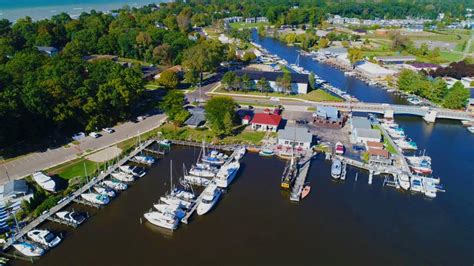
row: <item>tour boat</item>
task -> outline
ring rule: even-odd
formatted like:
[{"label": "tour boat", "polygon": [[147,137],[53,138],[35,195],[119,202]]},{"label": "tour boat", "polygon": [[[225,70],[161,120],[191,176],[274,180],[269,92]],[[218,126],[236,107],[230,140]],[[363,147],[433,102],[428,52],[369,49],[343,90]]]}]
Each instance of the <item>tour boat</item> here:
[{"label": "tour boat", "polygon": [[46,246],[50,248],[52,248],[59,244],[61,242],[61,238],[60,237],[55,235],[51,232],[47,230],[32,229],[34,230],[27,232],[28,239],[29,238],[33,241]]},{"label": "tour boat", "polygon": [[207,163],[211,165],[219,166],[225,163],[227,158],[227,156],[215,150],[214,150],[209,153],[209,154],[204,156],[201,158],[202,162]]},{"label": "tour boat", "polygon": [[432,172],[431,164],[430,161],[424,160],[422,160],[418,162],[410,162],[411,165],[410,166],[411,170],[415,173],[424,175],[431,174]]},{"label": "tour boat", "polygon": [[51,177],[41,172],[37,172],[33,174],[33,180],[42,188],[47,191],[51,192],[55,192],[56,190],[56,185],[55,181],[51,179]]},{"label": "tour boat", "polygon": [[217,186],[215,183],[210,183],[205,189],[202,193],[203,193],[203,195],[197,207],[197,214],[199,215],[203,215],[210,211],[215,204],[216,204],[219,199],[221,195],[221,191]]},{"label": "tour boat", "polygon": [[310,193],[311,187],[312,186],[306,185],[305,185],[303,189],[301,194],[301,198],[303,199]]},{"label": "tour boat", "polygon": [[73,212],[66,211],[56,212],[56,216],[65,221],[73,224],[78,225],[82,224],[85,220],[86,218],[82,215],[73,211]]},{"label": "tour boat", "polygon": [[269,157],[274,155],[275,154],[273,150],[269,149],[262,149],[259,153],[260,156],[265,156]]},{"label": "tour boat", "polygon": [[235,177],[240,167],[240,163],[237,161],[233,161],[233,162],[226,164],[221,167],[214,180],[217,186],[223,188],[224,188],[228,187]]},{"label": "tour boat", "polygon": [[187,209],[191,208],[192,204],[193,203],[188,201],[169,195],[160,197],[160,198],[161,201],[171,205],[177,205],[185,209]]},{"label": "tour boat", "polygon": [[344,154],[344,146],[341,142],[337,142],[335,145],[335,153],[340,155]]},{"label": "tour boat", "polygon": [[217,173],[218,169],[206,163],[196,163],[196,164],[192,166],[189,172],[189,174],[194,175],[192,176],[203,177],[211,178],[215,177],[216,173]]},{"label": "tour boat", "polygon": [[209,184],[210,180],[206,178],[202,177],[200,177],[192,175],[185,175],[184,178],[184,180],[188,183],[200,186],[206,186]]},{"label": "tour boat", "polygon": [[166,139],[162,140],[161,140],[158,142],[160,146],[167,147],[165,148],[170,148],[172,144],[173,143],[169,140]]},{"label": "tour boat", "polygon": [[146,173],[146,172],[143,168],[135,166],[123,165],[121,166],[119,166],[120,171],[124,172],[124,173],[132,175],[136,177],[143,177]]},{"label": "tour boat", "polygon": [[152,211],[144,214],[144,218],[148,221],[154,225],[171,230],[176,230],[178,226],[178,222],[179,223],[177,219],[172,219],[164,217],[163,216],[162,214],[156,211]]},{"label": "tour boat", "polygon": [[106,180],[101,183],[101,184],[112,189],[120,191],[126,190],[128,187],[128,185],[124,183],[117,181],[110,180]]},{"label": "tour boat", "polygon": [[15,242],[17,243],[13,244],[13,247],[17,250],[22,254],[28,257],[37,257],[42,256],[45,252],[45,250],[39,246],[35,244],[26,242]]},{"label": "tour boat", "polygon": [[398,176],[398,182],[401,188],[405,190],[408,190],[410,187],[410,179],[408,174],[404,173]]},{"label": "tour boat", "polygon": [[153,164],[155,161],[156,160],[152,157],[150,156],[146,156],[138,155],[134,157],[134,158],[137,163],[146,164],[144,165],[149,165],[149,166]]},{"label": "tour boat", "polygon": [[160,203],[158,203],[153,205],[156,210],[161,213],[169,213],[173,214],[176,218],[181,219],[186,215],[186,212],[180,208],[176,205],[172,205]]},{"label": "tour boat", "polygon": [[133,182],[134,180],[134,179],[133,175],[122,172],[115,172],[111,173],[111,176],[117,180],[123,182]]},{"label": "tour boat", "polygon": [[334,159],[336,160],[333,160],[331,168],[331,176],[335,179],[339,179],[341,175],[342,171],[342,164],[340,160]]},{"label": "tour boat", "polygon": [[94,186],[93,189],[98,193],[103,195],[107,195],[109,197],[115,197],[116,195],[115,191],[113,189],[106,187],[98,186]]},{"label": "tour boat", "polygon": [[95,193],[84,193],[80,196],[85,200],[95,204],[104,205],[108,204],[110,201],[109,197],[106,195]]}]

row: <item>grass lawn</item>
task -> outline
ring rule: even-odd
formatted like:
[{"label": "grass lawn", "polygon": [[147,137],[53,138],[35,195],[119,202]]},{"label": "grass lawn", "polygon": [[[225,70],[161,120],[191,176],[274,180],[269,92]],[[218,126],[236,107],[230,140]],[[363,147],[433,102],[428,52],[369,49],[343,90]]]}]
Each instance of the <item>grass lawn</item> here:
[{"label": "grass lawn", "polygon": [[62,178],[66,180],[76,177],[85,177],[84,163],[87,170],[88,175],[92,175],[101,165],[100,163],[96,163],[88,160],[84,158],[81,158],[74,160],[47,170],[46,172],[51,174],[55,174]]},{"label": "grass lawn", "polygon": [[383,134],[382,130],[381,130],[379,125],[374,125],[374,129],[376,129],[380,130],[383,135],[384,143],[385,146],[387,151],[388,151],[392,154],[398,154],[397,150],[391,144],[388,140],[388,136],[387,136],[384,134]]},{"label": "grass lawn", "polygon": [[256,145],[260,143],[263,139],[265,135],[265,132],[247,131],[242,131],[241,133],[235,136],[229,136],[223,139],[222,143],[228,144],[239,143],[252,144]]},{"label": "grass lawn", "polygon": [[258,23],[253,23],[237,22],[235,23],[230,23],[230,27],[234,29],[252,28],[257,28],[262,25],[265,26],[269,24],[267,23],[260,22]]},{"label": "grass lawn", "polygon": [[459,53],[455,53],[447,51],[441,51],[440,54],[440,58],[442,61],[451,62],[455,62],[460,61],[463,57],[463,55]]}]

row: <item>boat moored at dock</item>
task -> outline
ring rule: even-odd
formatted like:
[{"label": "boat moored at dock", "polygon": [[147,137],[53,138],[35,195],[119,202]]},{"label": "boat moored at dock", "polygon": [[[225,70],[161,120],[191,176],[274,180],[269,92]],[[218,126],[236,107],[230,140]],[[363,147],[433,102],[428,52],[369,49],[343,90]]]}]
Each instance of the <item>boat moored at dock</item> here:
[{"label": "boat moored at dock", "polygon": [[409,190],[410,188],[410,178],[408,174],[404,173],[403,173],[398,176],[398,182],[401,188],[405,190]]},{"label": "boat moored at dock", "polygon": [[209,212],[217,202],[219,199],[222,193],[221,191],[215,183],[211,182],[205,189],[202,196],[201,200],[196,204],[198,204],[197,209],[197,214],[199,215],[203,215]]},{"label": "boat moored at dock", "polygon": [[105,205],[109,203],[110,201],[109,197],[107,195],[95,193],[85,193],[81,194],[81,196],[83,199],[89,202],[94,204]]},{"label": "boat moored at dock", "polygon": [[72,212],[66,211],[56,212],[56,216],[62,220],[75,225],[79,225],[83,223],[85,221],[86,217],[80,214],[73,211]]},{"label": "boat moored at dock", "polygon": [[229,163],[222,166],[214,179],[214,181],[218,187],[225,188],[227,188],[231,183],[237,174],[239,169],[240,169],[240,164],[238,161],[234,161]]},{"label": "boat moored at dock", "polygon": [[140,167],[127,165],[121,165],[123,166],[119,166],[120,171],[125,173],[128,174],[132,175],[136,177],[142,177],[146,174],[146,170]]},{"label": "boat moored at dock", "polygon": [[331,167],[331,174],[332,178],[337,179],[339,179],[341,177],[342,169],[342,164],[340,160],[336,159],[334,160],[333,161]]},{"label": "boat moored at dock", "polygon": [[115,190],[118,191],[123,191],[127,189],[128,187],[128,185],[119,181],[111,180],[104,180],[101,184],[105,186]]},{"label": "boat moored at dock", "polygon": [[335,145],[335,153],[340,155],[344,154],[344,146],[341,142],[337,142]]},{"label": "boat moored at dock", "polygon": [[150,211],[152,212],[145,213],[144,216],[145,219],[152,224],[163,228],[168,229],[173,231],[177,229],[179,223],[177,219],[168,218],[164,216],[164,215],[157,211]]},{"label": "boat moored at dock", "polygon": [[93,188],[97,193],[108,196],[109,197],[115,197],[116,195],[115,191],[113,189],[106,187],[104,187],[96,185]]},{"label": "boat moored at dock", "polygon": [[45,250],[38,245],[33,243],[30,243],[22,241],[13,244],[13,247],[25,256],[30,257],[37,257],[42,256],[45,252]]},{"label": "boat moored at dock", "polygon": [[134,157],[134,161],[138,163],[150,166],[155,163],[155,159],[153,157],[149,156],[138,155]]},{"label": "boat moored at dock", "polygon": [[51,232],[47,230],[33,229],[27,233],[28,238],[29,238],[33,241],[48,247],[48,248],[52,248],[59,244],[61,242],[61,238],[60,237],[55,235]]},{"label": "boat moored at dock", "polygon": [[133,182],[135,180],[133,176],[133,175],[127,173],[121,172],[114,172],[110,175],[115,179],[122,182]]}]

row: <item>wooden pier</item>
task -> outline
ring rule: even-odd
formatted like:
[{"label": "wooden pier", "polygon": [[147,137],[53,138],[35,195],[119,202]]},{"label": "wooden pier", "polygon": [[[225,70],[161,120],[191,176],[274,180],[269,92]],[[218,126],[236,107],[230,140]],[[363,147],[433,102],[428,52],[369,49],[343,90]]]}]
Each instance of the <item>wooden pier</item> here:
[{"label": "wooden pier", "polygon": [[[233,151],[237,149],[239,147],[241,147],[242,146],[237,144],[231,145],[222,145],[206,144],[205,147],[209,149],[221,150],[228,151]],[[173,144],[185,146],[196,147],[202,147],[203,144],[199,142],[186,141],[174,140],[170,140],[172,143]]]},{"label": "wooden pier", "polygon": [[164,150],[160,150],[148,149],[144,149],[144,151],[157,155],[161,155],[162,156],[166,154],[166,151]]},{"label": "wooden pier", "polygon": [[103,207],[103,205],[93,203],[79,198],[77,198],[73,200],[73,202],[87,206],[92,207],[99,209]]},{"label": "wooden pier", "polygon": [[156,140],[152,139],[145,142],[140,145],[133,151],[127,156],[123,158],[114,165],[110,167],[105,171],[100,174],[95,178],[91,180],[82,187],[70,194],[67,198],[38,217],[24,227],[16,234],[12,237],[7,240],[2,249],[5,250],[11,246],[15,242],[19,239],[23,237],[26,233],[35,228],[45,221],[50,220],[54,221],[55,219],[54,214],[62,209],[68,205],[76,199],[83,193],[91,189],[93,186],[102,181],[107,177],[119,167],[141,152],[146,148],[155,142]]},{"label": "wooden pier", "polygon": [[308,174],[311,163],[312,154],[307,154],[302,161],[298,162],[297,166],[297,175],[290,194],[290,200],[293,201],[300,201],[302,191]]},{"label": "wooden pier", "polygon": [[57,218],[53,216],[51,216],[47,218],[47,220],[61,224],[73,227],[73,228],[77,228],[78,226],[77,224],[66,221],[62,219]]}]

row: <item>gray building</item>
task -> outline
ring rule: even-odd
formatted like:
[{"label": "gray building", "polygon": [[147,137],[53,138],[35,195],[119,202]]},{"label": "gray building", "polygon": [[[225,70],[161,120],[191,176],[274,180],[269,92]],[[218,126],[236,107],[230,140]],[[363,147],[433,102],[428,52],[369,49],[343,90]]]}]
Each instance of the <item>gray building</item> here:
[{"label": "gray building", "polygon": [[0,198],[6,199],[11,198],[15,198],[24,196],[29,193],[29,188],[26,181],[22,179],[18,180],[12,180],[0,187]]},{"label": "gray building", "polygon": [[195,107],[188,110],[189,111],[191,115],[184,123],[186,125],[194,128],[199,127],[205,124],[205,112],[204,108],[199,107]]},{"label": "gray building", "polygon": [[351,130],[353,131],[357,128],[368,129],[372,129],[370,121],[365,117],[363,117],[353,116],[351,120]]},{"label": "gray building", "polygon": [[376,142],[380,142],[381,140],[381,134],[379,130],[362,128],[355,128],[352,133],[354,140],[358,143],[366,143],[369,141]]},{"label": "gray building", "polygon": [[308,149],[311,147],[313,136],[308,130],[307,128],[291,126],[286,126],[285,129],[278,131],[278,144],[287,147],[293,147],[297,148]]}]

